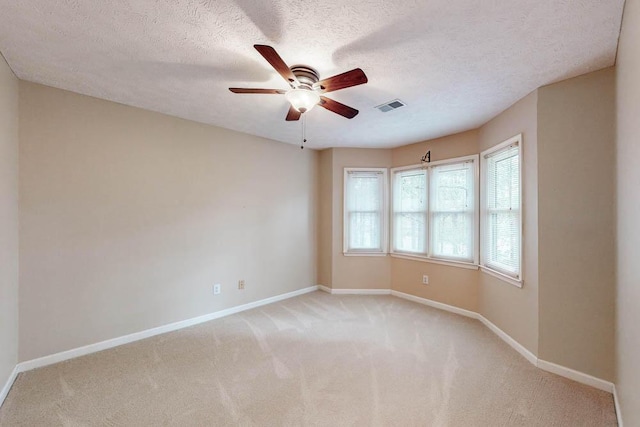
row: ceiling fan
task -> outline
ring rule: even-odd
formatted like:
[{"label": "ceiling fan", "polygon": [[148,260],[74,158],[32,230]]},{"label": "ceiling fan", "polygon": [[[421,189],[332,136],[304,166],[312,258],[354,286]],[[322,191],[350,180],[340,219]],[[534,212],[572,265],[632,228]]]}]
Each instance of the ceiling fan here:
[{"label": "ceiling fan", "polygon": [[229,88],[230,92],[242,94],[284,94],[291,105],[286,117],[287,121],[299,120],[300,116],[317,105],[342,116],[351,119],[358,114],[358,110],[321,95],[322,94],[366,83],[369,82],[364,72],[359,68],[321,80],[317,71],[307,65],[297,65],[290,67],[284,62],[275,49],[269,46],[257,44],[253,46],[287,82],[290,86],[289,90],[273,89],[245,88]]}]

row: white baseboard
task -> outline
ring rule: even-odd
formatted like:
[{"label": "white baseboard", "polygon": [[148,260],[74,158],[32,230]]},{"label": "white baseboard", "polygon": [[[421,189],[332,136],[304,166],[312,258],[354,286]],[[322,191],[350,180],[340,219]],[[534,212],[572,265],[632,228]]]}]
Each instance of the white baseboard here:
[{"label": "white baseboard", "polygon": [[391,295],[435,308],[478,320],[535,366],[546,371],[550,372],[613,394],[619,427],[623,425],[615,384],[581,372],[539,359],[530,351],[486,318],[478,313],[424,298],[388,289],[334,289],[321,285],[317,285],[219,311],[205,315],[112,339],[20,363],[16,366],[0,393],[0,406],[3,403],[19,373],[111,348],[157,335],[177,330],[244,311],[318,290],[332,294],[345,295]]},{"label": "white baseboard", "polygon": [[613,388],[613,393],[614,403],[617,419],[618,427],[623,427],[622,414],[616,387],[614,383]]},{"label": "white baseboard", "polygon": [[16,365],[11,373],[5,384],[0,392],[0,407],[1,407],[18,375],[19,373],[18,368]]},{"label": "white baseboard", "polygon": [[325,292],[336,295],[391,295],[391,289],[344,289],[330,288],[326,286],[322,285],[318,285],[318,289]]},{"label": "white baseboard", "polygon": [[475,312],[449,305],[443,303],[428,299],[397,291],[391,290],[391,295],[435,308],[453,313],[467,317],[477,319],[479,315]]},{"label": "white baseboard", "polygon": [[331,294],[331,288],[323,285],[318,285],[318,289],[324,292]]},{"label": "white baseboard", "polygon": [[226,309],[201,316],[142,331],[116,338],[69,350],[39,358],[19,363],[16,368],[18,372],[23,372],[100,351],[165,333],[174,331],[244,311],[318,290],[318,286],[312,286],[306,288]]},{"label": "white baseboard", "polygon": [[592,376],[563,366],[540,359],[538,359],[537,366],[541,369],[590,386],[606,392],[613,393],[614,387],[613,383]]},{"label": "white baseboard", "polygon": [[488,328],[531,363],[536,367],[538,361],[537,356],[530,351],[525,347],[497,326],[482,315],[478,314],[478,319]]},{"label": "white baseboard", "polygon": [[344,295],[390,295],[392,290],[388,289],[341,289],[331,288],[331,294]]},{"label": "white baseboard", "polygon": [[[618,405],[615,393],[615,387],[613,383],[592,376],[587,374],[549,362],[540,359],[533,353],[485,317],[478,313],[424,298],[392,290],[391,294],[397,297],[416,302],[425,305],[471,318],[477,319],[532,364],[537,367],[544,370],[592,387],[614,394],[614,399],[616,399],[616,405]],[[618,406],[616,406],[616,412],[620,414]],[[619,425],[622,425],[620,419],[619,417]]]}]

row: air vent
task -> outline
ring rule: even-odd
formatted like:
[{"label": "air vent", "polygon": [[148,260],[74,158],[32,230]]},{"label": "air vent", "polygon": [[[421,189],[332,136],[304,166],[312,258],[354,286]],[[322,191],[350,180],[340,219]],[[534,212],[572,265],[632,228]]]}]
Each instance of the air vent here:
[{"label": "air vent", "polygon": [[374,107],[378,109],[382,112],[388,112],[397,109],[406,105],[401,101],[397,99]]}]

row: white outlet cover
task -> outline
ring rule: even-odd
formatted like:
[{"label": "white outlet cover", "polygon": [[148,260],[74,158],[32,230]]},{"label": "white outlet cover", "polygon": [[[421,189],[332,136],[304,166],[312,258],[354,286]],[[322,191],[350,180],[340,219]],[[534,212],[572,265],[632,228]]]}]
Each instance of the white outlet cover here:
[{"label": "white outlet cover", "polygon": [[221,285],[219,284],[215,284],[213,287],[213,293],[216,294],[220,294],[221,292]]}]

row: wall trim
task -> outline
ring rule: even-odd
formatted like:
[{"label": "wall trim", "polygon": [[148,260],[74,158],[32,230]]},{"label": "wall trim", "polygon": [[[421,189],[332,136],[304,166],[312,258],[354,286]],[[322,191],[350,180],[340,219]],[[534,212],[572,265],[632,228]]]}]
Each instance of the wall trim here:
[{"label": "wall trim", "polygon": [[389,289],[344,289],[332,288],[322,285],[318,285],[318,289],[322,291],[330,294],[339,295],[389,295],[393,292]]},{"label": "wall trim", "polygon": [[541,369],[590,386],[606,392],[613,393],[614,387],[614,383],[597,378],[585,373],[550,362],[538,358],[537,366]]},{"label": "wall trim", "polygon": [[318,285],[318,289],[321,291],[331,294],[331,288],[323,285]]},{"label": "wall trim", "polygon": [[614,383],[613,385],[613,393],[614,403],[617,419],[618,427],[623,427],[622,414],[622,413],[616,387]]},{"label": "wall trim", "polygon": [[478,319],[478,313],[468,310],[457,307],[432,300],[401,292],[392,290],[391,295],[435,308],[468,317],[475,319]]},{"label": "wall trim", "polygon": [[308,293],[318,290],[318,286],[314,285],[309,287],[290,292],[241,305],[236,306],[193,318],[184,320],[111,339],[61,352],[39,358],[18,363],[16,369],[18,373],[27,371],[104,350],[151,337],[161,334],[174,331],[255,308]]},{"label": "wall trim", "polygon": [[523,356],[525,359],[538,368],[609,393],[614,393],[614,399],[616,406],[616,412],[618,415],[619,425],[622,426],[620,416],[619,406],[615,392],[615,385],[611,382],[559,365],[540,359],[533,353],[485,317],[478,313],[432,300],[393,290],[390,292],[394,296],[415,302],[435,308],[478,320],[506,343]]},{"label": "wall trim", "polygon": [[5,400],[19,373],[18,366],[16,365],[11,373],[8,378],[7,381],[0,392],[0,407],[1,407]]},{"label": "wall trim", "polygon": [[331,288],[331,294],[344,295],[390,295],[392,290],[388,289],[341,289]]},{"label": "wall trim", "polygon": [[520,354],[532,364],[535,366],[537,366],[538,359],[536,355],[529,350],[489,320],[482,315],[478,314],[478,319],[489,329]]}]

